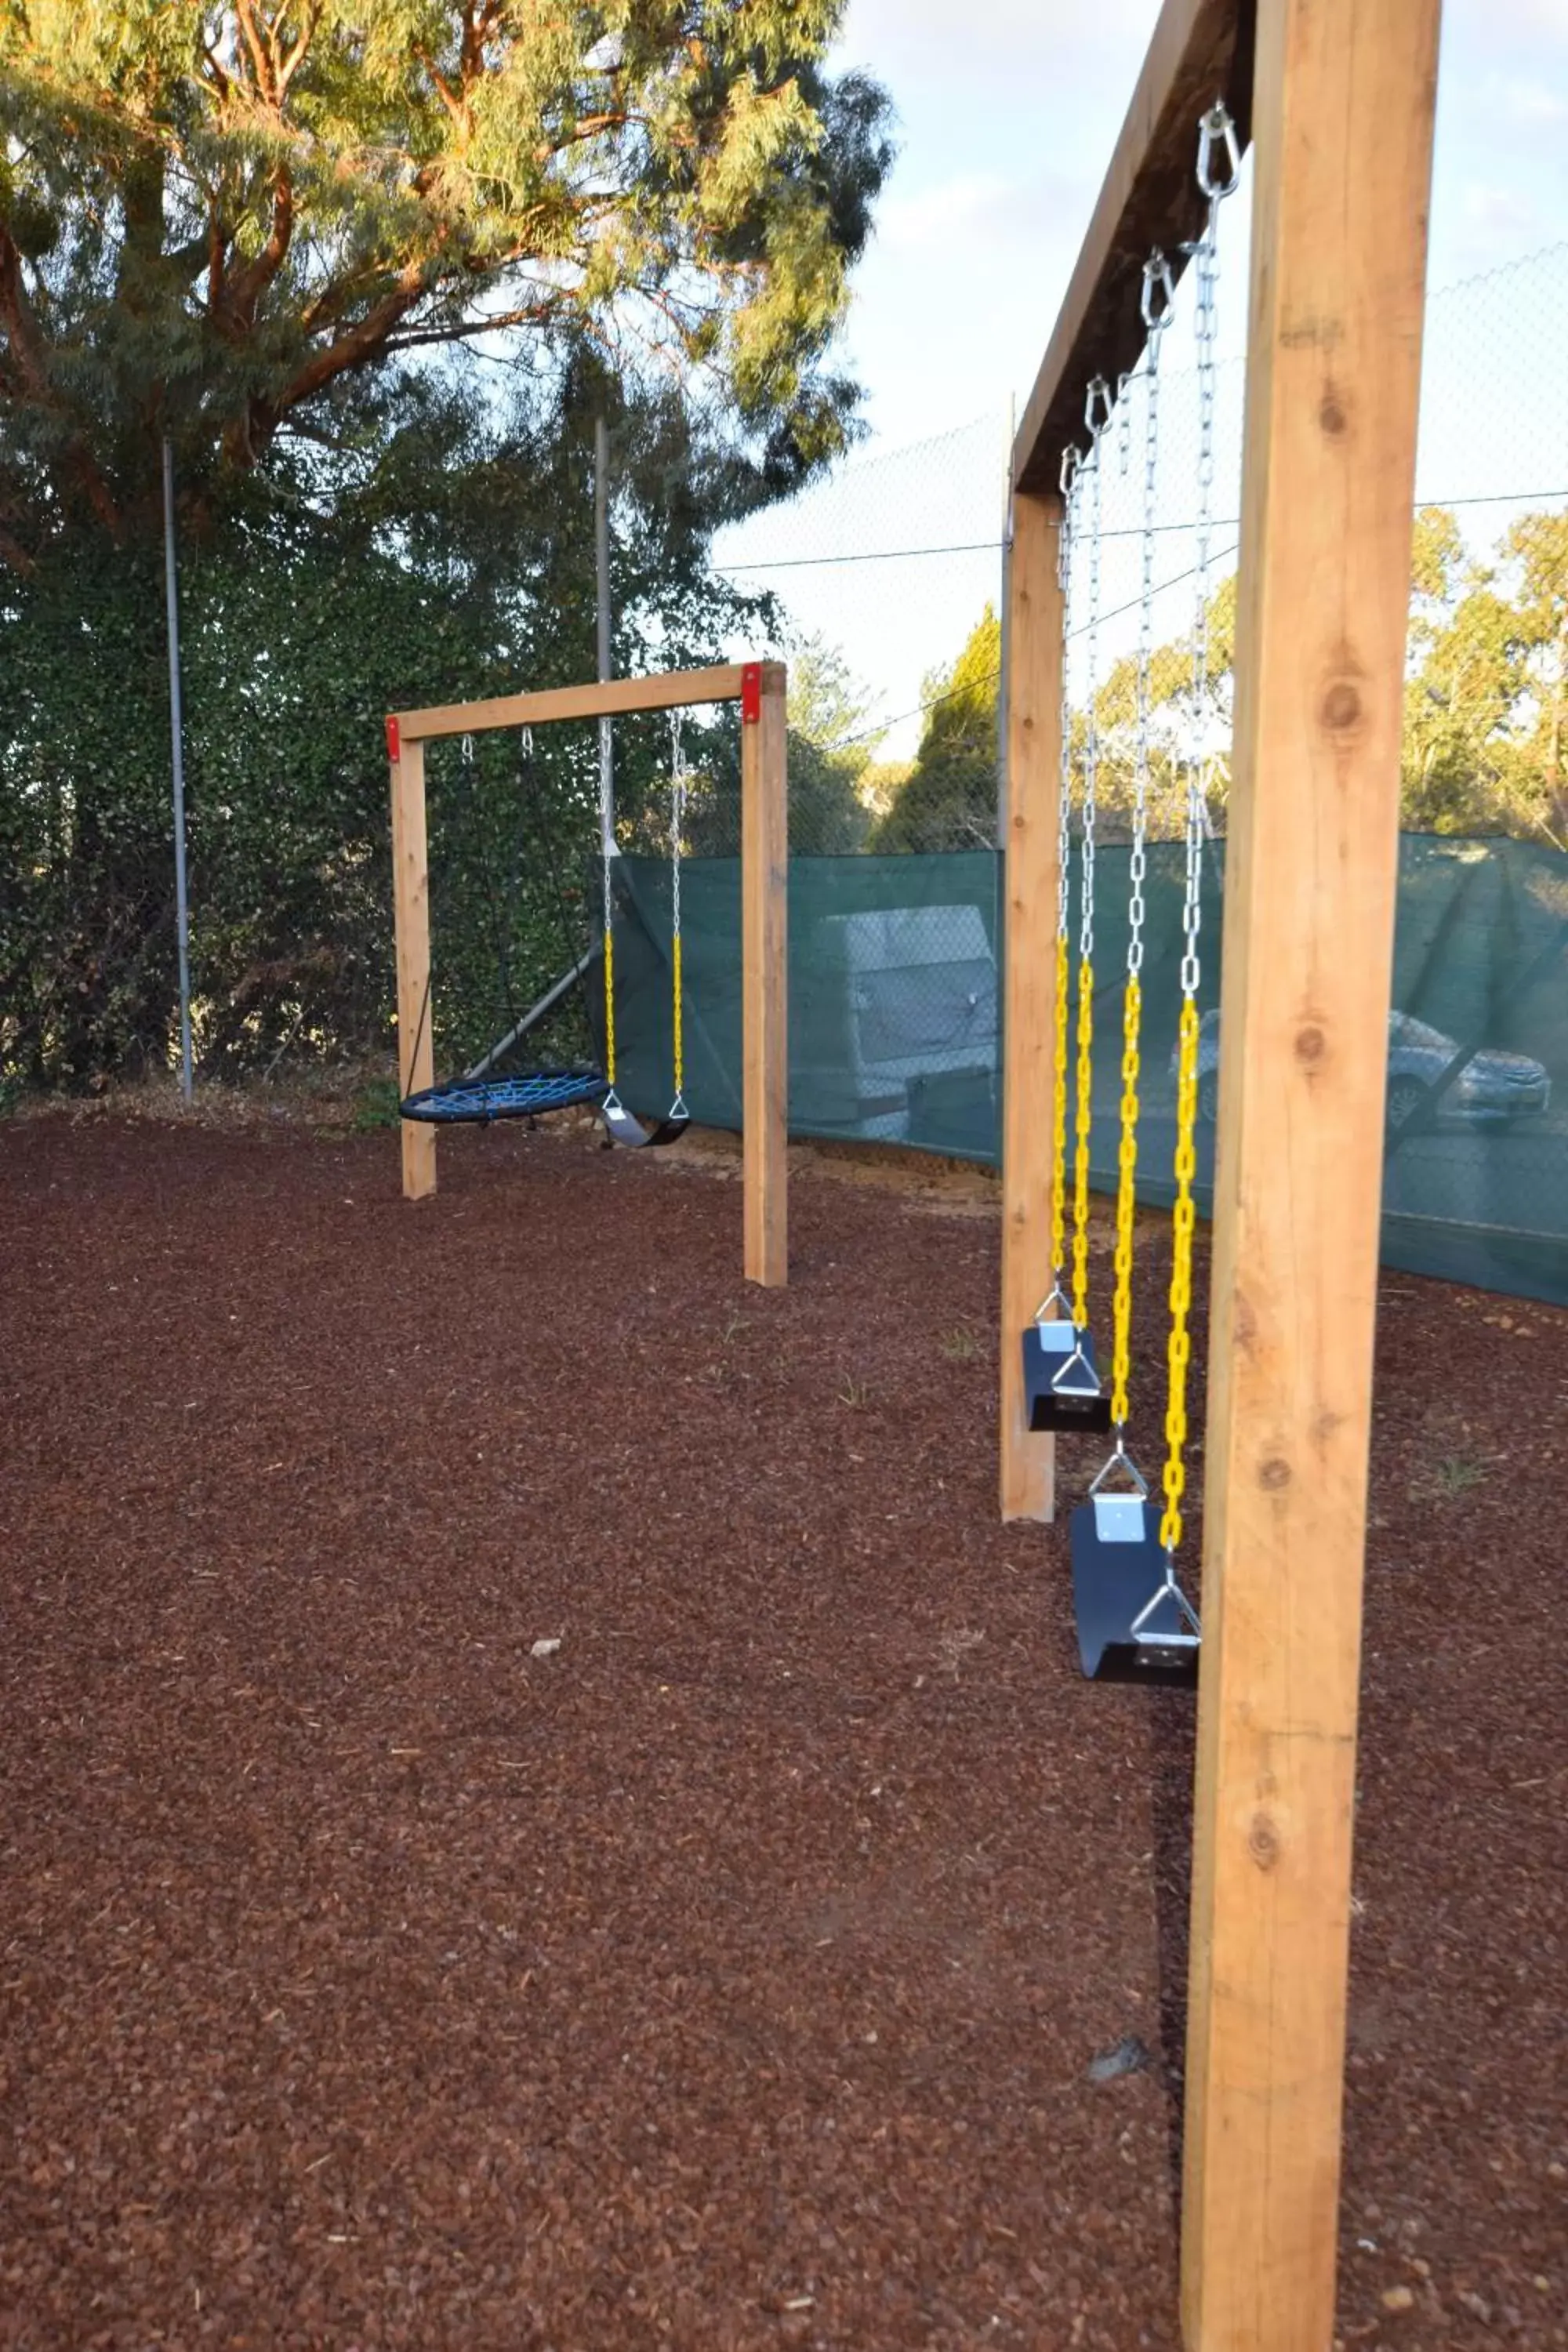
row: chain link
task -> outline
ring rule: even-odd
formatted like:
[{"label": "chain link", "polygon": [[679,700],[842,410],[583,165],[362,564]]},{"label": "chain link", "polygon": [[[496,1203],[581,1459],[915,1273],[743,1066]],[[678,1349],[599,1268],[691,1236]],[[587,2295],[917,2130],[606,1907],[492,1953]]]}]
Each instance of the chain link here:
[{"label": "chain link", "polygon": [[1066,1255],[1066,1214],[1072,792],[1072,718],[1069,688],[1068,653],[1072,636],[1073,564],[1082,477],[1078,451],[1070,446],[1063,455],[1060,475],[1062,500],[1058,552],[1058,576],[1062,600],[1062,645],[1059,762],[1058,911],[1054,1006],[1053,1173],[1051,1193],[1053,1289],[1060,1291]]},{"label": "chain link", "polygon": [[602,845],[603,963],[605,1051],[605,1073],[607,1087],[606,1105],[616,1106],[616,1068],[615,1012],[612,861],[615,848],[613,820],[604,832]]},{"label": "chain link", "polygon": [[1102,545],[1102,444],[1111,419],[1110,389],[1103,377],[1096,376],[1088,386],[1085,420],[1090,436],[1089,454],[1085,463],[1089,477],[1087,667],[1079,896],[1077,1044],[1074,1132],[1073,1272],[1073,1321],[1081,1331],[1088,1320],[1090,1131],[1092,1123],[1093,973],[1097,807],[1100,756],[1098,700],[1099,638]]},{"label": "chain link", "polygon": [[1142,545],[1142,566],[1136,679],[1135,756],[1130,875],[1128,959],[1124,993],[1112,1328],[1111,1415],[1120,1452],[1129,1412],[1141,1066],[1147,821],[1151,775],[1151,672],[1153,644],[1154,585],[1159,443],[1159,367],[1162,335],[1169,320],[1170,272],[1157,247],[1145,265],[1142,312],[1149,335],[1142,377],[1144,387],[1144,465]]},{"label": "chain link", "polygon": [[[1199,416],[1191,725],[1187,753],[1184,844],[1184,951],[1180,978],[1183,1001],[1178,1032],[1175,1177],[1165,1434],[1167,1444],[1160,1540],[1172,1556],[1182,1539],[1187,1433],[1186,1389],[1191,1349],[1188,1318],[1192,1303],[1193,1203],[1201,1028],[1196,999],[1201,975],[1200,955],[1202,854],[1206,824],[1206,762],[1211,714],[1209,616],[1219,261],[1217,236],[1220,205],[1239,183],[1239,158],[1235,129],[1223,105],[1207,110],[1200,124],[1196,177],[1208,206],[1205,227],[1194,248]],[[1217,179],[1213,164],[1216,143],[1226,150],[1226,176]]]}]

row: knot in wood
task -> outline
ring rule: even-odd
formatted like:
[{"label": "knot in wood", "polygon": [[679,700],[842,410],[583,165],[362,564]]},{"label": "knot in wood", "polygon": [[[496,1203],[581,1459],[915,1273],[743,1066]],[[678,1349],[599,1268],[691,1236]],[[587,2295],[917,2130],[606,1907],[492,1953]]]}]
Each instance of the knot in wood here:
[{"label": "knot in wood", "polygon": [[1298,1032],[1295,1042],[1295,1052],[1300,1061],[1310,1067],[1314,1067],[1323,1060],[1327,1048],[1327,1042],[1322,1029],[1314,1023],[1308,1023]]},{"label": "knot in wood", "polygon": [[1334,680],[1324,695],[1321,708],[1321,723],[1332,733],[1342,735],[1357,727],[1363,716],[1362,699],[1356,686],[1347,678]]},{"label": "knot in wood", "polygon": [[1272,1455],[1263,1461],[1258,1473],[1259,1485],[1267,1491],[1280,1491],[1291,1483],[1292,1473],[1289,1462],[1281,1455]]},{"label": "knot in wood", "polygon": [[1280,1842],[1278,1831],[1268,1814],[1260,1811],[1255,1814],[1248,1830],[1247,1845],[1250,1858],[1261,1871],[1269,1872],[1278,1863],[1280,1852]]}]

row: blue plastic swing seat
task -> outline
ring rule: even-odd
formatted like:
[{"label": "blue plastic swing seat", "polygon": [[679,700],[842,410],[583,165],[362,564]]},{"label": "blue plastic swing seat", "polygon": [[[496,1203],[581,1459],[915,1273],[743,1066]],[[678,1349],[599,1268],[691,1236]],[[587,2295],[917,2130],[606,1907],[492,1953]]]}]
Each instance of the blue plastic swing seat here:
[{"label": "blue plastic swing seat", "polygon": [[605,1076],[585,1065],[563,1068],[534,1071],[491,1079],[454,1079],[415,1092],[402,1101],[399,1114],[404,1119],[426,1123],[488,1122],[500,1118],[533,1116],[584,1104],[601,1105],[607,1090]]}]

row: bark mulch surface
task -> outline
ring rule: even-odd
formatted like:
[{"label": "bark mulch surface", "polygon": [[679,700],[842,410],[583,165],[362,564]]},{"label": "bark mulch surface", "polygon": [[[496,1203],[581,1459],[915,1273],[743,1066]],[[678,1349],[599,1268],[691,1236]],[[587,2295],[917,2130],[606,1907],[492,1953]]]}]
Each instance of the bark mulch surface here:
[{"label": "bark mulch surface", "polygon": [[[1176,2136],[1193,1710],[1179,1695],[1084,1685],[1077,1671],[1061,1532],[997,1524],[993,1450],[994,1224],[806,1171],[794,1188],[794,1286],[764,1296],[740,1279],[740,1188],[689,1150],[634,1157],[510,1128],[444,1140],[440,1196],[416,1211],[397,1197],[395,1141],[46,1118],[0,1138],[0,2344],[20,2347],[410,2347],[424,2352],[621,2352],[621,2347],[1173,2347]],[[1563,2057],[1568,1901],[1563,1832],[1566,1316],[1391,1276],[1381,1327],[1340,2324],[1347,2346],[1565,2345]],[[1068,1496],[1095,1465],[1079,1442]]]}]

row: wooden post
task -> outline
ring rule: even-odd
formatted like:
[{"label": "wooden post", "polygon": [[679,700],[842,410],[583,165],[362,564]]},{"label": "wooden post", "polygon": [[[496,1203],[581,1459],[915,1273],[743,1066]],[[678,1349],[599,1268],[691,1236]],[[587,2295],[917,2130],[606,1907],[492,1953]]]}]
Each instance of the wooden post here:
[{"label": "wooden post", "polygon": [[1003,1055],[1000,1409],[1000,1502],[1003,1519],[1050,1519],[1054,1514],[1055,1439],[1027,1431],[1024,1410],[1020,1337],[1050,1286],[1055,968],[1059,830],[1060,712],[1064,653],[1058,565],[1060,499],[1016,493],[1009,571],[1005,862],[1005,894]]},{"label": "wooden post", "polygon": [[1191,2352],[1325,2352],[1332,2342],[1361,1612],[1398,809],[1400,726],[1439,0],[1259,0],[1253,120],[1256,165],[1234,753],[1227,863],[1194,1844],[1183,2257],[1184,2327]]},{"label": "wooden post", "polygon": [[743,993],[743,1080],[742,1084],[744,1269],[746,1277],[766,1287],[787,1283],[787,793],[784,667],[773,663],[750,666],[742,695],[742,874]]},{"label": "wooden post", "polygon": [[[387,719],[391,774],[395,926],[398,1021],[399,1089],[402,1096],[433,1084],[432,1014],[428,998],[430,974],[428,879],[425,783],[425,749],[423,740],[400,734],[396,719]],[[434,1191],[436,1183],[436,1138],[434,1127],[404,1121],[401,1129],[403,1189],[405,1199],[419,1199]]]}]

